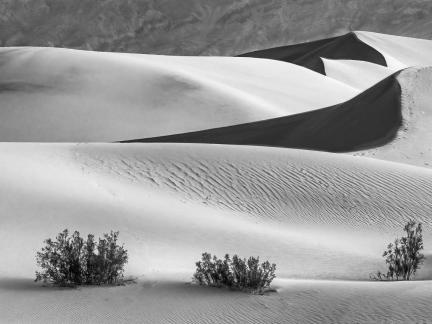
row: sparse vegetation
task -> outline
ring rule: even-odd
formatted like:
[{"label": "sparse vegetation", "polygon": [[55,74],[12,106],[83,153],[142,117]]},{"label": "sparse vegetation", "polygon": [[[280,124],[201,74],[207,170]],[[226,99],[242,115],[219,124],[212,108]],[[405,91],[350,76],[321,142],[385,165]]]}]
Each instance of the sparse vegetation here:
[{"label": "sparse vegetation", "polygon": [[250,257],[246,260],[234,255],[232,259],[227,253],[223,260],[216,257],[208,253],[203,253],[201,261],[196,262],[196,271],[194,275],[194,281],[201,285],[217,287],[227,287],[260,294],[270,287],[272,280],[276,277],[275,272],[276,268],[276,264],[271,264],[267,261],[260,264],[259,257]]},{"label": "sparse vegetation", "polygon": [[401,238],[397,238],[394,242],[389,244],[386,251],[384,251],[383,256],[388,267],[387,273],[382,273],[378,270],[377,274],[371,276],[372,279],[379,280],[410,280],[413,278],[423,262],[425,258],[423,254],[419,251],[423,250],[422,224],[411,220],[405,225],[404,230],[406,235]]},{"label": "sparse vegetation", "polygon": [[48,239],[44,241],[45,245],[36,256],[37,264],[42,270],[36,272],[36,277],[35,281],[41,281],[61,286],[75,286],[84,284],[88,285],[115,284],[119,283],[123,278],[124,266],[128,260],[127,250],[117,244],[119,232],[115,232],[111,231],[110,234],[105,234],[96,242],[92,234],[88,235],[87,241],[80,237],[80,233],[76,230],[71,236],[66,228],[65,230],[57,235],[56,240]]}]

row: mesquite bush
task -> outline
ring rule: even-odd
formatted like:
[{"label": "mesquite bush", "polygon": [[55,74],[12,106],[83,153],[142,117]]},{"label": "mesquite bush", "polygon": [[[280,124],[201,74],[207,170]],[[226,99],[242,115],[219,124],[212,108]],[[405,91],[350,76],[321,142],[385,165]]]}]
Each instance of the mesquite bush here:
[{"label": "mesquite bush", "polygon": [[70,236],[68,230],[66,229],[57,235],[56,240],[48,239],[44,241],[46,245],[37,253],[36,258],[37,264],[42,270],[36,272],[36,281],[41,281],[61,286],[75,286],[84,284],[89,285],[112,284],[119,283],[123,278],[124,266],[128,260],[127,250],[117,244],[119,232],[112,232],[105,234],[96,242],[92,234],[88,235],[87,241],[80,237],[80,233],[76,231]]},{"label": "mesquite bush", "polygon": [[243,290],[255,293],[262,293],[269,288],[272,281],[276,276],[275,274],[276,264],[271,264],[267,261],[260,264],[259,257],[250,257],[246,260],[234,255],[232,259],[227,253],[223,260],[216,257],[208,253],[203,253],[201,261],[196,262],[196,271],[194,275],[194,281],[201,285],[217,287],[227,287],[235,289]]},{"label": "mesquite bush", "polygon": [[392,243],[388,244],[387,249],[383,254],[383,256],[388,267],[387,273],[381,273],[379,270],[376,275],[370,276],[376,280],[411,280],[424,261],[425,257],[420,251],[423,249],[422,224],[411,220],[403,227],[406,234],[407,235],[397,239]]}]

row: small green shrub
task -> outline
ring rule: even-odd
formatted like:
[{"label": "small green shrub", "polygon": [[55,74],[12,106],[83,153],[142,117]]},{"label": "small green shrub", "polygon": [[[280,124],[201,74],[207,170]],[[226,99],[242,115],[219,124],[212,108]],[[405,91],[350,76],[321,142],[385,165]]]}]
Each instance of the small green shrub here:
[{"label": "small green shrub", "polygon": [[70,236],[68,230],[66,229],[57,235],[56,240],[48,239],[44,241],[46,245],[37,253],[36,258],[37,264],[42,270],[36,272],[36,277],[35,281],[41,281],[61,286],[73,286],[85,284],[89,285],[112,284],[119,283],[123,278],[124,266],[128,260],[127,250],[117,244],[119,232],[115,232],[111,231],[110,234],[105,234],[96,242],[93,235],[89,234],[86,241],[80,237],[80,233],[76,231]]},{"label": "small green shrub", "polygon": [[216,257],[208,253],[203,253],[201,261],[196,262],[196,271],[193,277],[198,284],[216,287],[227,287],[235,289],[243,290],[255,293],[262,293],[269,288],[272,281],[276,276],[275,274],[276,264],[271,264],[267,261],[260,264],[259,257],[249,257],[248,260],[239,258],[236,254],[232,259],[227,253],[223,260]]},{"label": "small green shrub", "polygon": [[404,230],[407,235],[397,239],[392,243],[388,244],[387,249],[383,254],[383,256],[388,267],[387,273],[381,273],[379,270],[376,275],[372,275],[371,278],[377,280],[411,280],[424,261],[425,257],[420,251],[423,249],[422,224],[411,220],[405,225]]}]

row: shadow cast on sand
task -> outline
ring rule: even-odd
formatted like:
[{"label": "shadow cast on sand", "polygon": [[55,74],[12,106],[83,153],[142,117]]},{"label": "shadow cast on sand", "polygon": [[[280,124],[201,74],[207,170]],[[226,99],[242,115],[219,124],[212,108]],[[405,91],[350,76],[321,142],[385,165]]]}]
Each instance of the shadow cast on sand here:
[{"label": "shadow cast on sand", "polygon": [[[44,284],[34,282],[34,280],[30,278],[17,278],[7,277],[5,278],[0,278],[0,289],[18,291],[41,291],[47,288],[47,286],[43,285]],[[60,288],[55,288],[58,289]]]}]

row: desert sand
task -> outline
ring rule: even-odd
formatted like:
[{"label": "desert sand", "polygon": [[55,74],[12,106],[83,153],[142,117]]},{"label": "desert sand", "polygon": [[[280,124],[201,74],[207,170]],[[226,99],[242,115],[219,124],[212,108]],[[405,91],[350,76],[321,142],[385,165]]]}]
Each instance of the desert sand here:
[{"label": "desert sand", "polygon": [[[0,136],[0,206],[2,213],[0,220],[0,306],[1,322],[222,323],[426,323],[432,316],[430,301],[432,297],[432,214],[431,201],[432,181],[430,136],[428,129],[430,112],[432,42],[357,31],[345,36],[297,47],[296,53],[320,65],[300,66],[275,57],[199,58],[92,52],[41,48],[13,48],[1,50],[0,98],[2,102]],[[45,240],[66,228],[96,235],[117,229],[131,257],[125,272],[138,282],[119,287],[83,287],[76,289],[45,287],[32,282],[35,266],[35,254]],[[262,296],[191,285],[194,263],[205,250],[221,257],[224,253],[259,256],[277,264],[277,277],[272,286],[276,289]],[[412,282],[371,282],[369,274],[385,269],[382,253],[388,243],[401,234],[402,227],[410,217],[424,224],[425,263]],[[359,53],[346,53],[343,41],[358,45]],[[160,84],[171,84],[173,93],[165,97]],[[13,114],[21,108],[27,111],[31,102],[33,112]],[[148,119],[149,112],[158,104],[152,115],[160,119]],[[124,117],[122,126],[113,116]],[[419,55],[411,54],[412,48],[418,48]],[[370,60],[370,53],[383,61]]]},{"label": "desert sand", "polygon": [[59,142],[110,142],[125,139],[165,135],[261,120],[311,110],[346,101],[359,93],[357,89],[299,66],[275,61],[248,58],[210,57],[174,57],[139,54],[102,53],[51,48],[0,48],[0,99],[2,103],[0,114],[0,137],[2,141]]}]

